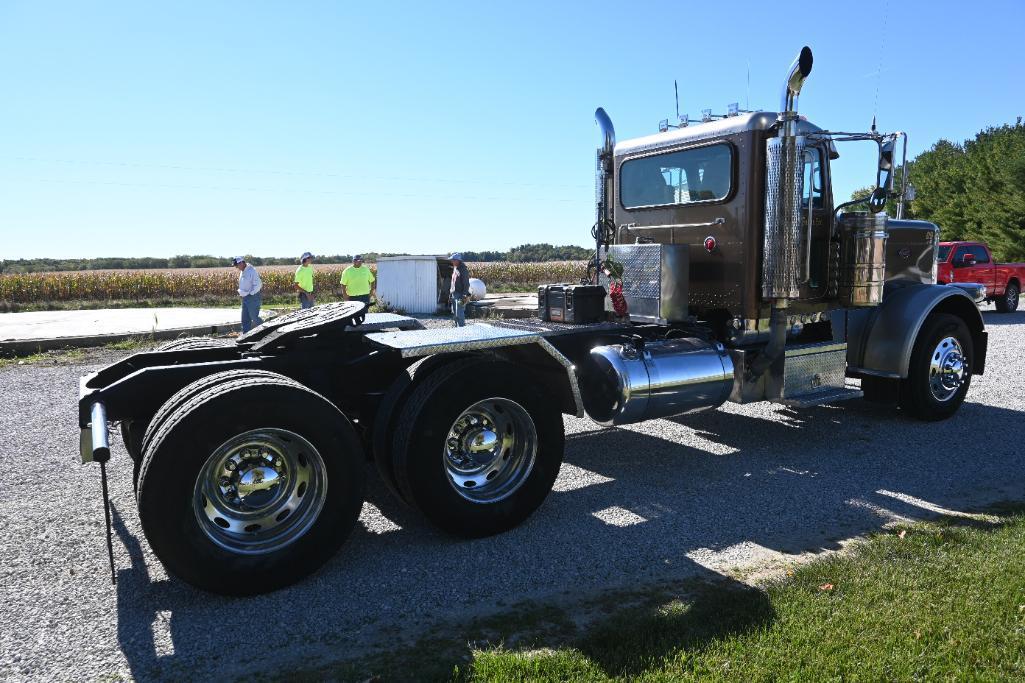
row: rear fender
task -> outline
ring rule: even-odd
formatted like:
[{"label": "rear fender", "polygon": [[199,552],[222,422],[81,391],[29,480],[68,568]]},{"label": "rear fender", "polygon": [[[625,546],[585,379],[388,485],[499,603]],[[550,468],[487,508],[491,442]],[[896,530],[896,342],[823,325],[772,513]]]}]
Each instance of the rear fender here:
[{"label": "rear fender", "polygon": [[101,384],[99,380],[103,371],[82,378],[80,383],[79,418],[80,427],[85,428],[91,423],[92,403],[102,402],[106,409],[106,417],[113,422],[129,419],[150,418],[164,402],[180,389],[190,383],[208,375],[223,371],[246,368],[267,368],[259,357],[241,360],[144,367],[117,379],[108,384]]},{"label": "rear fender", "polygon": [[887,291],[882,303],[866,315],[860,316],[848,326],[848,374],[901,379],[906,378],[915,341],[926,319],[934,313],[950,313],[963,319],[973,337],[975,356],[973,374],[981,375],[984,371],[987,347],[987,338],[981,314],[970,296],[963,289],[942,285],[912,284]]},{"label": "rear fender", "polygon": [[495,350],[495,354],[521,367],[526,371],[533,372],[537,379],[548,391],[563,413],[580,417],[584,416],[583,404],[575,368],[571,361],[560,351],[553,346],[545,338],[540,338],[537,343],[504,347]]}]

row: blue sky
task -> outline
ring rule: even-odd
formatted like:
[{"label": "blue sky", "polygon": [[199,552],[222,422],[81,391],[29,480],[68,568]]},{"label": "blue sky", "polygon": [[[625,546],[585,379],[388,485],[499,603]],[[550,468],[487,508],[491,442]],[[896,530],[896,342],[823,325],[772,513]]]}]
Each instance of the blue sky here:
[{"label": "blue sky", "polygon": [[[824,128],[864,131],[876,110],[881,130],[907,130],[913,156],[943,136],[957,141],[1025,114],[1022,44],[1025,2],[792,3],[794,18],[780,20],[780,3],[359,3],[298,1],[62,2],[0,0],[0,258],[172,255],[182,253],[288,255],[366,251],[442,252],[451,249],[502,249],[528,242],[587,244],[593,216],[594,108],[605,106],[621,140],[651,133],[673,110],[673,79],[679,80],[681,109],[695,116],[706,106],[723,112],[729,102],[775,110],[784,71],[804,43],[812,46],[816,64],[799,102],[803,113]],[[839,195],[874,181],[874,151],[863,145],[843,148],[834,171]]]}]

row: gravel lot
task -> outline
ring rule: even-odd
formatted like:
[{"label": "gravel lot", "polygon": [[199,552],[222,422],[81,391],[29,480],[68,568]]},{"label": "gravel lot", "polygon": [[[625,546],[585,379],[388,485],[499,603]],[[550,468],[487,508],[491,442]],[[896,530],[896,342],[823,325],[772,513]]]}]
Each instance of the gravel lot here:
[{"label": "gravel lot", "polygon": [[859,401],[796,411],[766,404],[735,406],[681,420],[660,420],[623,429],[602,430],[589,421],[568,418],[566,461],[552,497],[528,523],[500,537],[469,542],[448,538],[391,500],[374,475],[360,525],[342,552],[310,580],[274,594],[239,600],[206,595],[167,577],[141,535],[132,492],[130,463],[118,441],[110,470],[116,533],[114,544],[119,584],[111,587],[105,553],[98,467],[77,465],[77,377],[110,361],[112,353],[89,355],[85,363],[0,368],[0,463],[0,680],[176,679],[284,672],[291,666],[356,656],[370,644],[394,639],[463,613],[495,611],[525,598],[554,598],[570,602],[608,589],[713,574],[839,546],[839,541],[878,529],[887,522],[1025,497],[1025,311],[1005,316],[987,310],[990,342],[988,374],[974,378],[966,403],[955,418],[939,424],[923,424]]}]

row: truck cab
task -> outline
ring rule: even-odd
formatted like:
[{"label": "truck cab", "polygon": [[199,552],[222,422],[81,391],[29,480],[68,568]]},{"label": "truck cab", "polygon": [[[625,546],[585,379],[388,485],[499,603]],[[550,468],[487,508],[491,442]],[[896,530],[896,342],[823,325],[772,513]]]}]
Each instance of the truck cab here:
[{"label": "truck cab", "polygon": [[[654,243],[687,246],[689,265],[689,308],[693,314],[749,320],[769,317],[761,295],[761,266],[763,259],[762,221],[765,209],[766,167],[766,140],[775,135],[778,117],[776,112],[748,112],[618,143],[615,148],[614,195],[613,217],[616,244]],[[803,180],[800,201],[801,232],[811,238],[804,267],[809,271],[800,286],[800,298],[806,309],[823,310],[830,288],[828,263],[833,222],[833,204],[829,170],[830,141],[821,139],[805,146],[799,169]],[[803,119],[796,124],[802,137],[822,129]]]}]

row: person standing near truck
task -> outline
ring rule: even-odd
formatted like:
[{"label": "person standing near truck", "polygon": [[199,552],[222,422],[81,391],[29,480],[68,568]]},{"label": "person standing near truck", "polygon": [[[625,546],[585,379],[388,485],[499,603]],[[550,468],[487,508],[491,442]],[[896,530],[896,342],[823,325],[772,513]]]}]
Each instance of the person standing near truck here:
[{"label": "person standing near truck", "polygon": [[312,266],[313,256],[310,252],[304,252],[300,258],[300,264],[295,273],[294,281],[298,296],[301,309],[307,309],[314,306],[314,270]]},{"label": "person standing near truck", "polygon": [[376,296],[376,279],[373,272],[363,264],[363,256],[358,254],[353,257],[353,264],[347,267],[343,272],[340,280],[343,298],[347,301],[352,300],[361,301],[369,306],[372,296]]},{"label": "person standing near truck", "polygon": [[457,327],[465,326],[465,307],[470,298],[469,283],[469,274],[461,253],[455,252],[449,258],[453,268],[450,290],[450,301],[454,319]]},{"label": "person standing near truck", "polygon": [[252,265],[247,263],[243,257],[239,256],[233,258],[234,267],[239,271],[239,281],[238,292],[241,299],[241,322],[243,335],[254,327],[261,325],[263,321],[259,316],[262,300],[260,292],[262,288],[262,281],[257,271]]}]

